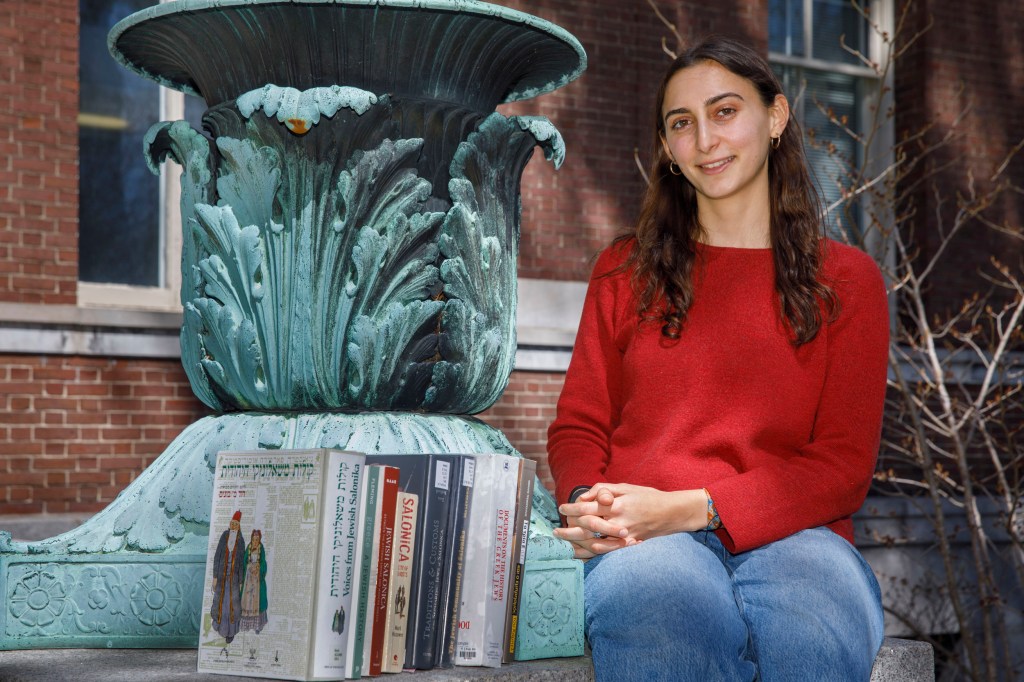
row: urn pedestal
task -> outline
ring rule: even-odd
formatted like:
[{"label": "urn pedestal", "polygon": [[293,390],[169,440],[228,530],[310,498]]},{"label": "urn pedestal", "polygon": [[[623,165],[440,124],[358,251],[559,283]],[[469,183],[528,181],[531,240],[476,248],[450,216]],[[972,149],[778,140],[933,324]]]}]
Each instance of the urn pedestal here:
[{"label": "urn pedestal", "polygon": [[[195,395],[217,413],[192,424],[109,507],[75,530],[41,542],[19,543],[0,533],[0,589],[7,599],[0,620],[0,648],[63,647],[175,647],[195,645],[200,619],[214,457],[225,449],[336,447],[372,452],[516,452],[501,432],[470,416],[492,406],[506,386],[515,354],[516,267],[521,172],[538,144],[557,167],[565,150],[557,130],[543,117],[503,117],[495,106],[551,91],[581,75],[586,56],[574,37],[547,22],[505,8],[464,0],[180,0],[150,7],[119,22],[108,37],[112,55],[127,67],[166,86],[201,96],[208,105],[201,132],[183,121],[156,123],[147,135],[144,154],[153,171],[168,156],[182,165],[182,361]],[[558,514],[551,496],[537,484],[518,638],[520,659],[582,654],[582,570],[568,546],[550,535]]]}]

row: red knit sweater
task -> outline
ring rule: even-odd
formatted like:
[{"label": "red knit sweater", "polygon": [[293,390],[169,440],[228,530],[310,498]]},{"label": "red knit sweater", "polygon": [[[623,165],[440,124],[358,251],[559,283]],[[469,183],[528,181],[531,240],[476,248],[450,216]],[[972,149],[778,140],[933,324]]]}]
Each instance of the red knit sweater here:
[{"label": "red knit sweater", "polygon": [[835,323],[824,324],[814,341],[794,348],[780,317],[771,250],[699,246],[693,301],[677,343],[662,338],[659,323],[639,326],[628,273],[601,278],[622,262],[630,246],[610,247],[599,257],[589,286],[573,353],[548,440],[549,462],[557,485],[557,499],[564,502],[573,487],[601,482],[632,483],[668,491],[708,488],[724,526],[717,534],[730,551],[743,552],[811,527],[826,525],[852,542],[852,515],[864,501],[872,476],[878,450],[886,381],[889,319],[885,288],[877,265],[863,252],[829,240],[822,274],[838,296],[841,309]]}]

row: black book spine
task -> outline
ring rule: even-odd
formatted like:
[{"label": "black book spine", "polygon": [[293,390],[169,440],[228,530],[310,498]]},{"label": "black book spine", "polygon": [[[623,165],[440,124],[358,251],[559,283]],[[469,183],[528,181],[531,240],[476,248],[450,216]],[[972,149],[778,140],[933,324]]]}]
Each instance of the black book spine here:
[{"label": "black book spine", "polygon": [[[446,551],[445,577],[442,583],[442,598],[439,613],[438,637],[436,655],[437,667],[446,668],[454,667],[455,646],[458,629],[458,617],[461,599],[462,576],[465,553],[466,534],[472,499],[472,468],[475,464],[471,456],[459,456],[457,471],[453,466],[453,498],[451,507],[450,528]],[[467,465],[471,469],[466,472]]]}]

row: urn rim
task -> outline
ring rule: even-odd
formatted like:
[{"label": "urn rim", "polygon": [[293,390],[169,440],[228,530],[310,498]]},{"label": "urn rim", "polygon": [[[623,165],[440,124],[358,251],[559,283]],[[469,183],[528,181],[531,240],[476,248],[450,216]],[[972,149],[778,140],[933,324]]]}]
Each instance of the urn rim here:
[{"label": "urn rim", "polygon": [[[530,36],[530,54],[536,64],[526,68],[520,67],[508,90],[484,107],[527,99],[551,92],[577,79],[587,68],[587,55],[577,39],[565,29],[531,14],[477,0],[172,0],[133,13],[116,24],[108,34],[108,48],[114,59],[131,71],[171,89],[205,98],[210,105],[224,101],[225,97],[212,97],[199,89],[189,74],[188,62],[196,60],[196,55],[182,54],[172,55],[174,45],[169,42],[150,50],[141,50],[131,44],[131,34],[141,28],[171,26],[176,21],[207,12],[228,15],[271,7],[293,7],[305,9],[324,7],[358,10],[373,9],[374,15],[417,12],[432,15],[448,14],[479,18],[482,22],[496,22]],[[336,83],[360,87],[360,83]],[[159,33],[154,31],[149,36],[150,41]],[[267,84],[263,83],[253,83],[254,88]]]}]

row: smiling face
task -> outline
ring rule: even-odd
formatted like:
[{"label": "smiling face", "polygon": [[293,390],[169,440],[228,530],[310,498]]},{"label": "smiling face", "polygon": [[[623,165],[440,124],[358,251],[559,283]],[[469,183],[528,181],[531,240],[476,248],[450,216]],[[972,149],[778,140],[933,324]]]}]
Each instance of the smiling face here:
[{"label": "smiling face", "polygon": [[778,95],[770,106],[766,106],[753,83],[711,60],[681,69],[668,81],[661,110],[664,132],[661,139],[666,153],[696,190],[699,214],[721,202],[763,202],[765,212],[768,208],[768,160],[771,138],[781,136],[789,116],[788,104],[784,96]]}]

